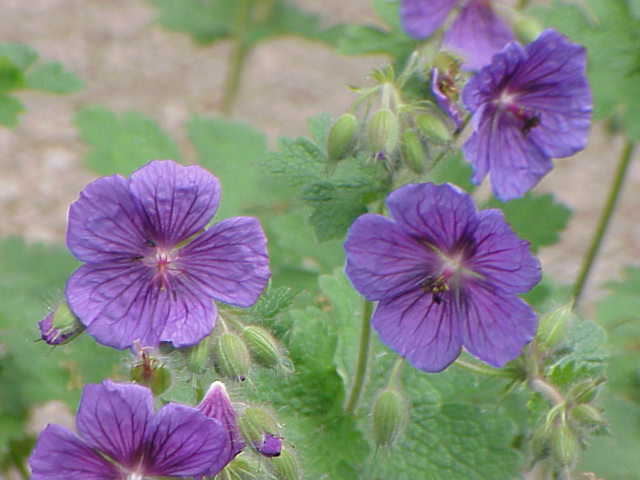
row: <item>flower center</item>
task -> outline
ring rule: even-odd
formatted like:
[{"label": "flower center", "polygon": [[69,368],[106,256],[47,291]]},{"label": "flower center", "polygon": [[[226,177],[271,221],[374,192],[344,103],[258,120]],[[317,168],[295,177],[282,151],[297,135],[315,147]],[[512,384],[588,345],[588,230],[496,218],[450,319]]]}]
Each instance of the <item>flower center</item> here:
[{"label": "flower center", "polygon": [[160,287],[162,289],[168,288],[170,275],[177,272],[177,267],[175,263],[176,258],[176,254],[174,250],[169,250],[155,247],[152,252],[143,259],[143,263],[154,271],[153,279]]},{"label": "flower center", "polygon": [[495,102],[498,109],[510,113],[520,124],[520,130],[525,136],[534,128],[539,125],[541,120],[539,115],[533,112],[529,111],[523,107],[516,104],[516,95],[505,90],[500,95]]},{"label": "flower center", "polygon": [[442,303],[443,299],[442,294],[450,290],[458,287],[463,276],[468,275],[474,275],[471,271],[464,266],[464,257],[462,253],[457,253],[453,255],[446,254],[434,248],[436,252],[442,260],[440,271],[438,275],[427,277],[423,282],[423,287],[426,292],[432,294],[434,302],[438,304]]}]

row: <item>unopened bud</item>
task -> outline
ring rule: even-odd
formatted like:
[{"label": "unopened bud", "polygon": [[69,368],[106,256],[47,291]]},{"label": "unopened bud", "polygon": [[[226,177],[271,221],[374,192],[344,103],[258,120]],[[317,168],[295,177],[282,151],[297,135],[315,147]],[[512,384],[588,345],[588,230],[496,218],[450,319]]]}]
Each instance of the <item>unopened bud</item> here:
[{"label": "unopened bud", "polygon": [[525,44],[529,43],[535,40],[544,29],[540,22],[530,16],[524,15],[519,15],[519,18],[514,22],[513,27],[518,39]]},{"label": "unopened bud", "polygon": [[399,122],[396,114],[389,109],[383,108],[374,113],[368,124],[368,136],[371,149],[375,152],[382,152],[389,154],[395,150],[398,144],[400,129]]},{"label": "unopened bud", "polygon": [[452,133],[447,123],[437,116],[425,113],[420,114],[416,115],[415,120],[417,126],[429,141],[440,145],[448,143],[452,140]]},{"label": "unopened bud", "polygon": [[566,422],[561,422],[555,426],[552,433],[551,448],[553,457],[560,465],[565,466],[572,465],[577,458],[579,451],[579,446],[578,441],[574,433]]},{"label": "unopened bud", "polygon": [[591,402],[595,397],[598,391],[598,387],[603,381],[603,379],[588,379],[575,384],[569,391],[568,398],[575,403],[580,404]]},{"label": "unopened bud", "polygon": [[573,315],[572,310],[572,303],[568,303],[542,316],[538,328],[537,339],[540,346],[543,350],[554,347],[563,337],[567,327]]},{"label": "unopened bud", "polygon": [[185,350],[186,356],[186,363],[189,370],[194,373],[201,373],[209,367],[210,347],[210,337],[205,337],[200,343]]},{"label": "unopened bud", "polygon": [[379,446],[389,446],[393,444],[405,426],[407,417],[407,407],[406,403],[398,391],[389,389],[382,392],[375,401],[373,408],[373,429],[375,442]]},{"label": "unopened bud", "polygon": [[341,160],[350,152],[354,145],[358,128],[358,120],[352,113],[345,113],[338,118],[329,131],[327,142],[327,151],[330,164],[334,164]]},{"label": "unopened bud", "polygon": [[589,404],[580,404],[571,409],[570,414],[573,420],[580,424],[585,426],[596,427],[606,426],[607,422],[599,409]]},{"label": "unopened bud", "polygon": [[42,340],[51,345],[61,345],[69,342],[83,332],[85,328],[69,308],[66,302],[62,302],[57,309],[44,317],[38,324],[40,331]]},{"label": "unopened bud", "polygon": [[254,359],[262,365],[268,368],[276,367],[280,362],[280,349],[277,342],[271,334],[266,329],[256,326],[247,326],[242,333],[243,337]]},{"label": "unopened bud", "polygon": [[149,387],[156,396],[165,392],[171,386],[171,375],[170,370],[159,361],[146,351],[142,350],[140,354],[140,361],[131,368],[130,375],[131,380],[139,384]]},{"label": "unopened bud", "polygon": [[301,476],[297,461],[295,457],[289,448],[283,448],[279,457],[273,459],[272,462],[273,470],[275,475],[278,480],[299,480]]},{"label": "unopened bud", "polygon": [[530,441],[530,444],[533,455],[536,459],[548,456],[549,452],[550,444],[552,433],[552,427],[542,422],[534,431]]},{"label": "unopened bud", "polygon": [[249,407],[244,410],[239,420],[239,428],[247,443],[260,453],[266,456],[277,456],[281,447],[281,440],[277,435],[279,427],[275,419],[271,413],[265,409],[258,407]]},{"label": "unopened bud", "polygon": [[218,337],[217,350],[217,366],[222,374],[230,378],[237,380],[244,381],[250,369],[250,356],[247,347],[243,341],[238,335],[229,332],[225,332]]},{"label": "unopened bud", "polygon": [[260,480],[264,479],[262,470],[260,466],[256,464],[257,463],[244,454],[240,454],[227,465],[221,474],[221,479],[238,480]]},{"label": "unopened bud", "polygon": [[406,130],[403,135],[402,150],[403,159],[407,167],[415,173],[420,174],[424,173],[426,161],[426,153],[418,134],[412,130]]}]

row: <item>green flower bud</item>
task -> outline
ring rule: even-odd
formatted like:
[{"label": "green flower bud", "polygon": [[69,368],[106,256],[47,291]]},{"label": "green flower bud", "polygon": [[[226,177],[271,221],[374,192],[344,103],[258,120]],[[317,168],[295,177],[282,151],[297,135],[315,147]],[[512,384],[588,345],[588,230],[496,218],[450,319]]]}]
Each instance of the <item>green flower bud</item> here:
[{"label": "green flower bud", "polygon": [[65,344],[74,339],[83,332],[85,328],[71,311],[66,302],[62,302],[55,311],[48,313],[38,324],[42,340],[52,346]]},{"label": "green flower bud", "polygon": [[540,35],[544,29],[543,25],[534,18],[524,15],[520,15],[513,25],[514,30],[518,38],[525,44],[532,42]]},{"label": "green flower bud", "polygon": [[274,435],[278,433],[279,427],[277,422],[272,414],[264,408],[252,406],[246,408],[240,417],[238,423],[241,432],[245,439],[246,443],[254,447],[257,447],[263,444],[265,435]]},{"label": "green flower bud", "polygon": [[354,145],[358,128],[358,120],[352,113],[345,113],[339,117],[337,121],[332,126],[329,132],[327,142],[327,150],[329,163],[333,165],[340,161],[350,152]]},{"label": "green flower bud", "polygon": [[530,445],[534,458],[538,459],[548,456],[549,452],[552,430],[547,424],[543,423],[537,427],[534,431],[530,441]]},{"label": "green flower bud", "polygon": [[264,478],[259,466],[246,455],[242,453],[237,456],[224,468],[223,472],[220,473],[221,479],[236,480],[258,480]]},{"label": "green flower bud", "polygon": [[171,371],[157,359],[152,357],[148,352],[142,350],[140,361],[131,368],[130,375],[131,380],[139,384],[149,387],[156,396],[165,392],[171,385]]},{"label": "green flower bud", "polygon": [[595,397],[598,391],[598,387],[603,381],[603,379],[600,378],[596,379],[588,379],[575,384],[570,390],[568,394],[568,398],[575,403],[579,404],[591,402]]},{"label": "green flower bud", "polygon": [[379,394],[373,406],[373,429],[375,442],[379,447],[391,446],[398,437],[405,426],[408,415],[407,406],[400,393],[395,390],[388,389]]},{"label": "green flower bud", "polygon": [[566,328],[573,316],[572,310],[573,304],[568,303],[542,316],[539,324],[537,338],[539,345],[544,350],[554,347],[563,338]]},{"label": "green flower bud", "polygon": [[400,126],[396,114],[389,109],[384,108],[377,111],[370,119],[367,127],[369,140],[371,149],[375,152],[384,152],[388,154],[392,153],[396,149],[399,140]]},{"label": "green flower bud", "polygon": [[243,341],[238,335],[229,332],[225,332],[218,337],[217,348],[217,366],[221,374],[233,379],[243,381],[248,374],[250,367],[250,356],[247,347]]},{"label": "green flower bud", "polygon": [[268,368],[275,368],[280,362],[280,350],[276,340],[266,329],[256,326],[247,326],[242,333],[243,337],[247,345],[255,360],[262,365]]},{"label": "green flower bud", "polygon": [[571,418],[581,425],[592,427],[597,427],[606,426],[607,422],[602,413],[598,408],[588,404],[582,404],[574,407],[570,412]]},{"label": "green flower bud", "polygon": [[578,440],[568,424],[565,422],[561,422],[555,426],[552,432],[551,445],[551,449],[553,457],[560,465],[565,466],[572,465],[575,461],[579,453],[579,445]]},{"label": "green flower bud", "polygon": [[453,139],[451,130],[444,120],[435,115],[424,113],[420,114],[416,115],[415,120],[417,126],[429,141],[440,145],[448,143]]},{"label": "green flower bud", "polygon": [[427,155],[419,136],[414,130],[406,130],[403,135],[402,150],[402,155],[406,166],[416,174],[420,174],[424,173]]},{"label": "green flower bud", "polygon": [[210,337],[205,337],[201,342],[194,346],[185,349],[186,359],[186,363],[189,370],[194,373],[201,373],[209,367],[210,347]]},{"label": "green flower bud", "polygon": [[273,458],[272,461],[273,470],[275,475],[278,480],[298,480],[302,478],[297,461],[295,457],[289,448],[283,448],[281,452],[280,456]]}]

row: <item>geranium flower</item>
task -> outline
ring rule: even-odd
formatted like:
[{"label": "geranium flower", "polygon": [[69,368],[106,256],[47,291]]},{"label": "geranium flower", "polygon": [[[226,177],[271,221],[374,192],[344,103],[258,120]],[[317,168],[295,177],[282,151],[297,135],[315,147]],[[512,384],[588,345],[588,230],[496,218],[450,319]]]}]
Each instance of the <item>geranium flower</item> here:
[{"label": "geranium flower", "polygon": [[494,194],[504,201],[525,195],[552,167],[551,157],[567,157],[586,147],[591,122],[592,98],[585,73],[586,53],[583,47],[570,42],[563,36],[552,30],[546,30],[533,42],[525,47],[513,42],[494,57],[492,62],[470,80],[463,91],[463,103],[473,114],[474,133],[463,147],[466,158],[474,167],[473,181],[478,184],[490,172]]},{"label": "geranium flower", "polygon": [[528,242],[519,239],[506,222],[501,211],[492,209],[477,211],[469,195],[449,184],[437,185],[428,183],[406,185],[391,193],[386,202],[392,218],[374,214],[361,215],[351,226],[345,246],[347,257],[346,272],[354,287],[369,300],[379,302],[371,321],[383,342],[408,360],[415,367],[430,372],[441,371],[457,358],[462,348],[490,365],[501,366],[518,356],[523,348],[534,336],[537,326],[536,314],[517,294],[529,291],[540,279],[540,263],[530,254]]},{"label": "geranium flower", "polygon": [[402,0],[400,14],[404,30],[411,36],[417,39],[424,39],[432,34],[443,25],[449,14],[455,6],[460,6],[461,10],[454,22],[444,35],[443,44],[446,48],[460,55],[465,59],[464,68],[470,70],[477,70],[491,61],[492,56],[501,49],[509,42],[514,40],[514,36],[511,30],[498,15],[496,15],[489,0]]},{"label": "geranium flower", "polygon": [[172,477],[185,478],[216,475],[226,464],[228,459],[224,454],[229,448],[229,438],[225,429],[217,420],[209,418],[195,408],[173,403],[166,405],[155,414],[153,408],[153,397],[149,389],[135,384],[123,384],[106,381],[100,384],[85,385],[76,419],[77,435],[58,425],[48,425],[40,435],[29,462],[32,472],[31,480],[140,480],[151,477]]},{"label": "geranium flower", "polygon": [[69,279],[66,289],[68,304],[73,312],[100,343],[117,348],[128,348],[137,340],[143,346],[155,346],[162,341],[171,342],[176,347],[193,346],[212,331],[218,314],[213,299],[244,308],[255,303],[270,277],[265,236],[257,218],[234,216],[206,229],[218,206],[220,191],[218,179],[199,166],[182,166],[172,161],[153,161],[132,174],[129,179],[116,175],[101,178],[88,185],[70,208],[67,244],[72,253],[84,263]]}]

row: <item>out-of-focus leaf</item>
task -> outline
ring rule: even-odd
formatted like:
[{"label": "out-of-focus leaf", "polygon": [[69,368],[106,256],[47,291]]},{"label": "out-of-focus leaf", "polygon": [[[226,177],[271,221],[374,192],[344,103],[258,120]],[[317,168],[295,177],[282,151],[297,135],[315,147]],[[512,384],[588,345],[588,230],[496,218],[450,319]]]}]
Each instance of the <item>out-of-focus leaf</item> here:
[{"label": "out-of-focus leaf", "polygon": [[27,73],[26,80],[27,87],[31,89],[47,91],[48,92],[62,94],[74,92],[83,88],[84,84],[75,74],[65,69],[62,64],[55,62],[48,62],[36,66]]},{"label": "out-of-focus leaf", "polygon": [[0,57],[6,57],[10,59],[13,64],[22,70],[29,68],[38,58],[37,52],[27,45],[15,43],[0,43]]},{"label": "out-of-focus leaf", "polygon": [[10,128],[18,124],[18,115],[25,110],[23,104],[14,97],[6,95],[0,95],[0,125],[4,125]]},{"label": "out-of-focus leaf", "polygon": [[9,57],[5,56],[0,56],[0,94],[21,88],[24,84],[24,75],[22,69],[21,69],[13,63]]}]

